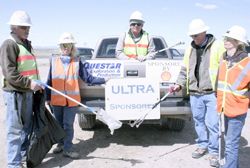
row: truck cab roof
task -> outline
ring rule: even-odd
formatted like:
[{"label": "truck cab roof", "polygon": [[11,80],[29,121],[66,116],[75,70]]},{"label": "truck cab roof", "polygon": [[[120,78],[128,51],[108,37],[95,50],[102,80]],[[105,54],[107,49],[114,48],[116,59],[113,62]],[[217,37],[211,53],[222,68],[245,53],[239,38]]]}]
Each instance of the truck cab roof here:
[{"label": "truck cab roof", "polygon": [[[94,52],[92,59],[100,59],[115,58],[115,54],[116,47],[118,40],[119,37],[117,36],[111,36],[107,37],[104,37],[99,40],[96,47],[97,47]],[[181,59],[183,58],[183,54],[181,54],[178,50],[174,48],[170,48],[170,49],[157,53],[155,57],[157,59]],[[155,50],[158,51],[168,47],[163,37],[159,36],[151,36],[155,45]]]}]

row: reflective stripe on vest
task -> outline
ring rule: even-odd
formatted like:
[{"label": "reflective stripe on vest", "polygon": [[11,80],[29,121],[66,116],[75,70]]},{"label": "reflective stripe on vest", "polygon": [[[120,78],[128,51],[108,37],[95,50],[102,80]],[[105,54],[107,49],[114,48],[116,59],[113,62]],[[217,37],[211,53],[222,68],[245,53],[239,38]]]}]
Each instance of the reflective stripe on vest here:
[{"label": "reflective stripe on vest", "polygon": [[[60,58],[61,57],[52,57],[51,62],[52,71],[51,69],[52,77],[52,87],[74,99],[79,102],[81,101],[80,94],[78,79],[79,77],[79,59],[77,58],[71,58],[70,62],[65,71],[65,68]],[[52,105],[61,106],[67,106],[71,107],[73,106],[77,106],[78,104],[72,101],[71,101],[60,95],[55,92],[51,91],[51,103]]]},{"label": "reflective stripe on vest", "polygon": [[[210,76],[211,84],[213,88],[214,91],[215,89],[215,84],[217,76],[217,74],[219,66],[220,59],[222,55],[222,54],[225,50],[223,46],[223,43],[219,41],[214,41],[212,45],[210,50],[209,75]],[[190,46],[185,52],[183,61],[184,65],[186,68],[187,75],[186,86],[187,90],[187,94],[189,94],[189,61],[192,51],[192,47]]]},{"label": "reflective stripe on vest", "polygon": [[142,56],[146,56],[148,52],[148,47],[149,43],[148,36],[148,32],[147,34],[144,30],[143,33],[143,34],[139,42],[135,43],[130,34],[128,33],[126,33],[126,36],[124,42],[124,51],[125,55],[126,55],[131,58],[135,58],[139,55]]},{"label": "reflective stripe on vest", "polygon": [[250,79],[250,58],[246,57],[232,67],[228,69],[227,66],[228,62],[224,60],[222,61],[220,66],[218,78],[217,99],[217,108],[218,112],[224,112],[225,115],[230,117],[234,117],[245,113],[248,111],[249,99],[250,92],[249,91],[248,86]]},{"label": "reflective stripe on vest", "polygon": [[33,79],[38,80],[40,79],[36,61],[35,56],[30,53],[23,45],[16,43],[18,46],[20,51],[17,59],[18,67],[18,71],[19,71],[21,75],[28,77],[29,79]]}]

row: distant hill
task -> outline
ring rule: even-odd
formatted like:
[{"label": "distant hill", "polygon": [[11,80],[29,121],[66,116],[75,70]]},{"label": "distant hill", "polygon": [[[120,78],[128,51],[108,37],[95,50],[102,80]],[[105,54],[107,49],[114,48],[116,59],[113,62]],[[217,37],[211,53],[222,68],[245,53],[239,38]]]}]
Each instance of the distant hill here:
[{"label": "distant hill", "polygon": [[59,49],[55,47],[34,47],[34,53],[36,57],[49,57],[53,54],[59,54]]},{"label": "distant hill", "polygon": [[[46,57],[44,58],[48,57],[48,58],[53,54],[59,54],[59,49],[56,47],[34,47],[34,52],[36,57],[40,58],[43,57],[43,58]],[[182,54],[184,54],[185,50],[183,49],[175,48]]]}]

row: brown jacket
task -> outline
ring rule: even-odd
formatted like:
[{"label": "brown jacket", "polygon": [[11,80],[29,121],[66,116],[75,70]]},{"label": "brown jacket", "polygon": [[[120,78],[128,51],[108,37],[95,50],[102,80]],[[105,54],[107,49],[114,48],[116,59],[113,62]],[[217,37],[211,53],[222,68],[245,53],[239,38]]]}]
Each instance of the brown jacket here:
[{"label": "brown jacket", "polygon": [[9,39],[5,40],[2,45],[0,49],[0,61],[2,69],[3,77],[4,77],[3,86],[3,90],[8,91],[16,91],[23,92],[30,91],[30,86],[31,80],[28,78],[21,75],[17,70],[17,58],[19,54],[19,48],[17,44],[16,43],[23,45],[27,50],[31,51],[32,47],[31,46],[31,42],[27,40],[23,41],[18,38],[15,33],[11,33],[11,36],[16,40]]}]

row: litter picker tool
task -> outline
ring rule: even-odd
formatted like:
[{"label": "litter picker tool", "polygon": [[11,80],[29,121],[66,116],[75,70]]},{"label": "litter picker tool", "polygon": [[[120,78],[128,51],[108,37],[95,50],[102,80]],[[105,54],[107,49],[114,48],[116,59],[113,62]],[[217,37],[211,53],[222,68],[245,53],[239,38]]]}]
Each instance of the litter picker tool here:
[{"label": "litter picker tool", "polygon": [[168,97],[170,93],[173,93],[170,91],[168,91],[159,101],[155,103],[149,111],[148,111],[138,119],[134,121],[129,123],[130,126],[132,127],[136,126],[138,128],[143,122],[147,116],[154,108]]},{"label": "litter picker tool", "polygon": [[169,49],[179,45],[184,45],[185,43],[181,41],[169,47],[164,48],[155,52],[154,54],[156,54]]},{"label": "litter picker tool", "polygon": [[222,157],[222,143],[224,135],[225,129],[224,117],[224,113],[222,111],[219,115],[219,168],[220,168],[224,165],[225,161]]},{"label": "litter picker tool", "polygon": [[111,134],[113,135],[115,129],[119,129],[122,125],[122,121],[121,123],[120,121],[115,119],[108,115],[106,111],[105,110],[101,108],[96,111],[92,108],[85,105],[72,98],[65,94],[46,84],[40,81],[36,81],[36,82],[45,87],[46,87],[51,90],[72,101],[85,108],[96,115],[96,118],[102,122],[107,125],[110,130]]}]

